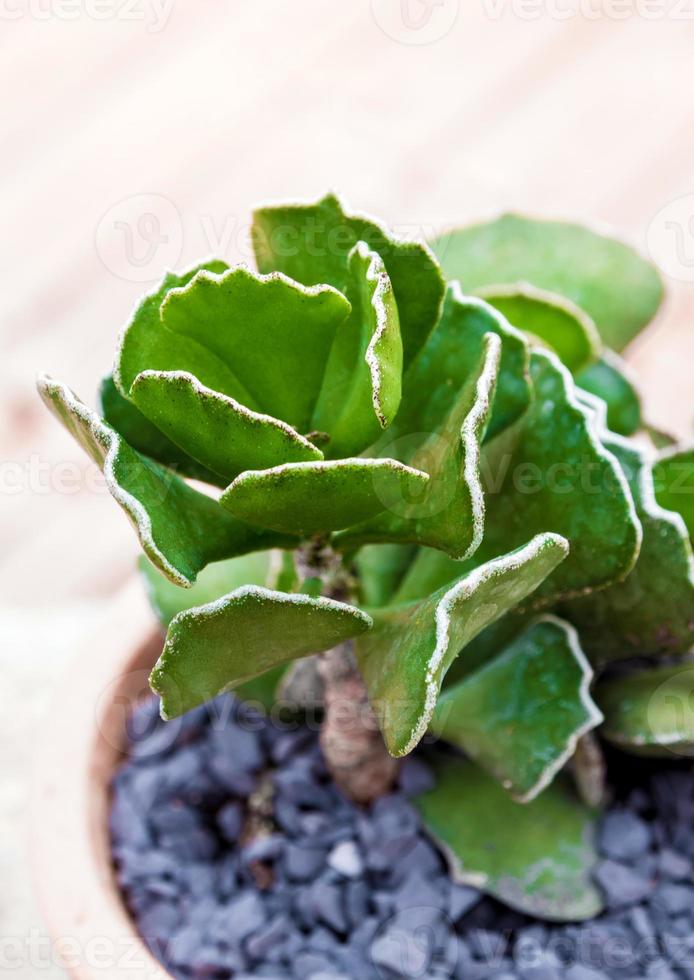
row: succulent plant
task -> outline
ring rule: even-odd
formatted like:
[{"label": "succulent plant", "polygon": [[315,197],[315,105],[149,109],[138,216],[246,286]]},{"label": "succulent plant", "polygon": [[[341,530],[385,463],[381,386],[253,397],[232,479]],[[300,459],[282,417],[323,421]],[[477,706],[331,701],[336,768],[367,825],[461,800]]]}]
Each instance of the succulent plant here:
[{"label": "succulent plant", "polygon": [[[402,239],[371,218],[348,213],[332,194],[314,204],[264,207],[254,213],[252,235],[258,272],[212,260],[182,274],[171,274],[139,305],[121,336],[112,373],[101,385],[101,414],[86,408],[68,388],[44,376],[38,383],[45,402],[103,469],[111,493],[130,517],[146,555],[142,567],[154,604],[169,632],[150,681],[170,719],[230,689],[269,706],[277,696],[319,697],[325,713],[323,748],[336,778],[355,798],[366,801],[389,787],[397,759],[410,753],[429,732],[462,752],[437,755],[438,784],[418,804],[461,878],[476,882],[515,907],[551,918],[585,918],[600,909],[600,895],[590,881],[594,808],[579,799],[564,769],[570,767],[592,805],[600,798],[600,752],[595,733],[630,752],[694,752],[691,711],[678,726],[663,692],[681,695],[694,635],[694,563],[689,535],[694,531],[694,453],[678,446],[659,451],[650,443],[637,392],[617,353],[652,319],[663,297],[659,275],[628,246],[578,226],[510,216],[447,233],[429,245]],[[361,709],[341,722],[345,702]]]}]

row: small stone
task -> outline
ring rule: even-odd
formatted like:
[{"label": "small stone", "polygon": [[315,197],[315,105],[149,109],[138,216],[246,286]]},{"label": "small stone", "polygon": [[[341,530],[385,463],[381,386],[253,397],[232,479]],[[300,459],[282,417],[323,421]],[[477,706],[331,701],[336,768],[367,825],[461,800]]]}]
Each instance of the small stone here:
[{"label": "small stone", "polygon": [[284,914],[278,914],[265,925],[259,929],[248,939],[245,947],[248,954],[252,959],[262,959],[270,950],[274,946],[278,944],[285,934],[289,931],[290,925],[289,919]]},{"label": "small stone", "polygon": [[349,931],[340,887],[320,879],[311,886],[309,898],[311,909],[317,921],[323,922],[335,932],[345,934]]},{"label": "small stone", "polygon": [[326,855],[325,849],[302,846],[298,844],[289,843],[286,848],[283,865],[284,871],[289,879],[297,882],[310,881],[318,874],[325,865]]},{"label": "small stone", "polygon": [[352,927],[356,928],[361,921],[368,915],[370,888],[363,879],[351,881],[346,885],[345,892],[345,908],[347,916]]},{"label": "small stone", "polygon": [[363,860],[356,844],[353,840],[346,840],[336,845],[332,850],[328,856],[328,864],[337,872],[347,878],[358,878],[363,873],[364,867]]},{"label": "small stone", "polygon": [[415,872],[402,883],[395,894],[395,908],[399,911],[409,908],[431,907],[439,911],[447,911],[448,901],[447,887],[442,887],[438,882],[432,881]]},{"label": "small stone", "polygon": [[218,941],[233,944],[239,944],[266,924],[267,918],[264,905],[258,893],[253,891],[248,891],[235,898],[219,911],[215,917],[214,928],[214,936]]},{"label": "small stone", "polygon": [[679,884],[667,883],[659,886],[653,895],[652,903],[670,915],[676,915],[688,911],[694,910],[694,888]]},{"label": "small stone", "polygon": [[646,898],[652,890],[652,885],[650,881],[638,875],[624,865],[612,860],[602,861],[595,873],[595,878],[603,890],[609,909],[617,909],[636,904]]},{"label": "small stone", "polygon": [[664,847],[658,855],[657,864],[659,872],[663,877],[678,881],[688,880],[692,878],[693,868],[691,859],[670,848]]},{"label": "small stone", "polygon": [[240,803],[236,802],[229,802],[217,813],[216,822],[222,836],[227,842],[232,844],[236,843],[243,826],[243,811]]},{"label": "small stone", "polygon": [[138,924],[141,935],[150,944],[157,941],[168,940],[179,925],[180,915],[178,908],[171,902],[159,901],[150,905],[144,913],[140,915]]},{"label": "small stone", "polygon": [[242,860],[245,865],[249,865],[255,862],[270,862],[276,860],[283,851],[285,844],[285,839],[281,835],[275,834],[264,834],[253,839],[242,850]]},{"label": "small stone", "polygon": [[625,861],[638,858],[651,847],[652,835],[647,823],[631,811],[619,809],[607,813],[602,822],[599,834],[599,842],[600,850],[608,857],[618,861]]}]

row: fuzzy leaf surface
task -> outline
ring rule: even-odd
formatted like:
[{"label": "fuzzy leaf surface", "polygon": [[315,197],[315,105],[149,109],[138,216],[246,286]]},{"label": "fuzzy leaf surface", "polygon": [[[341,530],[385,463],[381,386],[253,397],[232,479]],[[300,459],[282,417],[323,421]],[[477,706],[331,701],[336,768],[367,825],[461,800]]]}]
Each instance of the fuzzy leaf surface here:
[{"label": "fuzzy leaf surface", "polygon": [[247,471],[236,478],[221,497],[220,503],[238,518],[280,531],[305,535],[338,530],[360,522],[377,513],[412,497],[420,497],[429,479],[428,474],[391,459],[349,458],[329,461],[287,464],[263,471]]},{"label": "fuzzy leaf surface", "polygon": [[605,721],[600,734],[624,751],[634,754],[672,758],[673,754],[694,757],[694,665],[691,661],[684,664],[641,671],[599,683],[594,694],[605,715]]},{"label": "fuzzy leaf surface", "polygon": [[488,425],[498,375],[501,343],[497,335],[490,333],[484,336],[480,362],[454,402],[448,415],[426,439],[412,449],[406,439],[391,444],[394,451],[400,442],[406,462],[418,470],[426,471],[431,478],[420,496],[396,501],[375,518],[352,528],[335,538],[339,547],[376,541],[390,541],[423,545],[444,551],[457,559],[464,559],[474,552],[482,539],[484,527],[484,498],[480,474],[480,450]]},{"label": "fuzzy leaf surface", "polygon": [[602,344],[593,320],[574,303],[562,296],[523,282],[511,285],[488,286],[478,290],[477,294],[502,314],[510,324],[537,339],[556,353],[560,359],[572,373],[587,367],[598,357]]},{"label": "fuzzy leaf surface", "polygon": [[144,455],[171,468],[180,475],[197,479],[209,484],[224,487],[228,481],[213,472],[193,458],[173,442],[138,409],[133,402],[123,396],[115,384],[112,376],[108,375],[102,380],[99,390],[99,403],[104,420],[124,438],[132,448]]},{"label": "fuzzy leaf surface", "polygon": [[[223,387],[210,382],[191,366],[183,366],[209,387],[238,400],[248,407],[284,421],[300,432],[308,432],[334,338],[351,311],[350,304],[342,294],[329,285],[306,287],[278,273],[260,277],[241,266],[219,275],[201,271],[185,286],[169,291],[161,307],[160,315],[164,330],[175,335],[175,341],[196,344],[218,362],[234,381]],[[159,365],[142,362],[138,370],[159,369]]]},{"label": "fuzzy leaf surface", "polygon": [[323,453],[288,424],[270,416],[252,411],[234,399],[202,385],[193,375],[183,371],[171,372],[144,371],[137,376],[131,388],[130,397],[136,406],[175,444],[226,483],[245,470],[267,468],[285,462],[294,462],[323,459]]},{"label": "fuzzy leaf surface", "polygon": [[164,649],[151,674],[150,682],[153,690],[161,696],[163,717],[175,717],[227,690],[231,690],[248,681],[292,660],[329,649],[369,629],[371,618],[356,608],[334,600],[277,592],[249,584],[211,603],[178,614],[170,624]]},{"label": "fuzzy leaf surface", "polygon": [[423,344],[437,321],[444,290],[444,280],[438,263],[426,244],[399,238],[378,222],[364,215],[347,213],[336,196],[329,194],[316,203],[276,205],[260,208],[254,212],[252,234],[257,266],[263,274],[278,270],[307,285],[329,283],[349,296],[349,254],[358,241],[363,241],[382,258],[391,282],[398,308],[405,366],[409,363]]},{"label": "fuzzy leaf surface", "polygon": [[588,693],[592,671],[580,647],[575,630],[568,624],[554,617],[545,617],[534,622],[495,659],[452,687],[447,687],[439,699],[431,724],[433,733],[457,747],[496,779],[520,802],[528,802],[542,792],[573,753],[578,739],[603,719]]},{"label": "fuzzy leaf surface", "polygon": [[626,480],[616,459],[601,445],[594,411],[580,401],[568,371],[551,352],[534,351],[531,356],[531,372],[535,397],[516,430],[511,448],[491,444],[483,461],[487,482],[485,536],[473,560],[477,564],[519,545],[531,534],[552,531],[565,537],[572,545],[569,556],[539,589],[534,599],[545,605],[560,598],[603,587],[626,576],[635,563],[642,534]]},{"label": "fuzzy leaf surface", "polygon": [[352,305],[351,314],[339,329],[331,350],[321,390],[311,423],[311,429],[331,434],[325,452],[332,458],[357,454],[372,444],[395,417],[401,396],[403,354],[397,305],[391,283],[380,256],[359,241],[348,255],[349,295]]},{"label": "fuzzy leaf surface", "polygon": [[567,555],[568,543],[558,535],[544,534],[534,538],[520,549],[479,567],[421,602],[373,610],[374,629],[356,643],[357,660],[389,752],[396,757],[411,752],[424,735],[432,717],[446,671],[465,645],[492,622],[530,595]]},{"label": "fuzzy leaf surface", "polygon": [[641,425],[641,402],[639,394],[629,377],[625,363],[613,351],[605,350],[598,361],[576,375],[576,383],[583,389],[604,400],[607,406],[607,424],[610,430],[622,435],[629,436],[636,432]]},{"label": "fuzzy leaf surface", "polygon": [[604,590],[567,603],[563,613],[578,627],[584,648],[593,662],[600,663],[637,656],[684,655],[694,643],[694,559],[685,524],[679,514],[661,508],[655,498],[651,466],[643,450],[633,443],[607,432],[603,441],[618,460],[629,482],[643,530],[643,540],[636,565],[626,579]]},{"label": "fuzzy leaf surface", "polygon": [[104,472],[109,491],[128,516],[148,557],[167,577],[180,586],[191,586],[198,573],[208,563],[267,547],[291,545],[297,540],[293,537],[274,534],[236,520],[223,510],[216,501],[190,487],[171,472],[138,453],[113,429],[92,412],[64,385],[44,376],[38,382],[39,392],[47,406]]},{"label": "fuzzy leaf surface", "polygon": [[448,858],[454,879],[479,887],[512,908],[537,918],[558,921],[579,921],[591,919],[603,909],[602,899],[590,877],[597,860],[594,813],[579,802],[568,781],[560,777],[536,799],[526,804],[514,802],[495,779],[473,764],[456,757],[444,757],[437,760],[435,767],[437,782],[435,789],[414,801],[429,831],[442,846]]},{"label": "fuzzy leaf surface", "polygon": [[593,319],[602,338],[608,346],[620,351],[652,320],[663,299],[663,285],[657,270],[626,244],[578,225],[565,222],[540,220],[509,212],[490,222],[453,230],[442,235],[431,244],[448,279],[460,279],[464,290],[474,291],[486,286],[526,281],[535,286],[569,298]]}]

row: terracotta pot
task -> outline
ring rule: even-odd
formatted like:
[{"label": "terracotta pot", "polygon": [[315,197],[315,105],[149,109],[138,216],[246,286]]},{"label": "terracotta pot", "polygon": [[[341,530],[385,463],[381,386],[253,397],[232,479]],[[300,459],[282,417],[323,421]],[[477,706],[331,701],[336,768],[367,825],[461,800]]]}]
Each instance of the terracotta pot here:
[{"label": "terracotta pot", "polygon": [[125,721],[129,708],[148,691],[147,674],[161,649],[162,639],[139,582],[134,581],[125,588],[94,635],[88,640],[55,696],[37,745],[31,805],[30,845],[35,885],[59,962],[73,978],[107,980],[165,980],[169,975],[143,945],[123,904],[112,869],[108,833],[109,782],[125,746]]}]

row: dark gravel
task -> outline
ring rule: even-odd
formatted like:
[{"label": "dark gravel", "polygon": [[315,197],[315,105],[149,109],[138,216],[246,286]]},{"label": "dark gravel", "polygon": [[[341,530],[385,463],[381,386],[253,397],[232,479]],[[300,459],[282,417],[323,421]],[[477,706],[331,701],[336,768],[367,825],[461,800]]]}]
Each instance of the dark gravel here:
[{"label": "dark gravel", "polygon": [[[602,861],[596,875],[607,899],[608,911],[588,924],[547,925],[513,913],[473,889],[451,883],[441,855],[425,835],[408,798],[432,787],[432,775],[425,762],[417,757],[405,761],[398,791],[378,801],[367,813],[346,801],[327,778],[314,731],[280,729],[227,696],[164,726],[153,701],[140,705],[130,720],[131,754],[114,778],[111,835],[117,878],[142,937],[173,976],[195,980],[267,978],[271,980],[394,980],[412,977],[441,980],[694,980],[694,778],[688,766],[661,772],[641,763],[625,776],[620,762],[623,790],[601,826]],[[253,833],[249,833],[248,796],[254,799]]]}]

